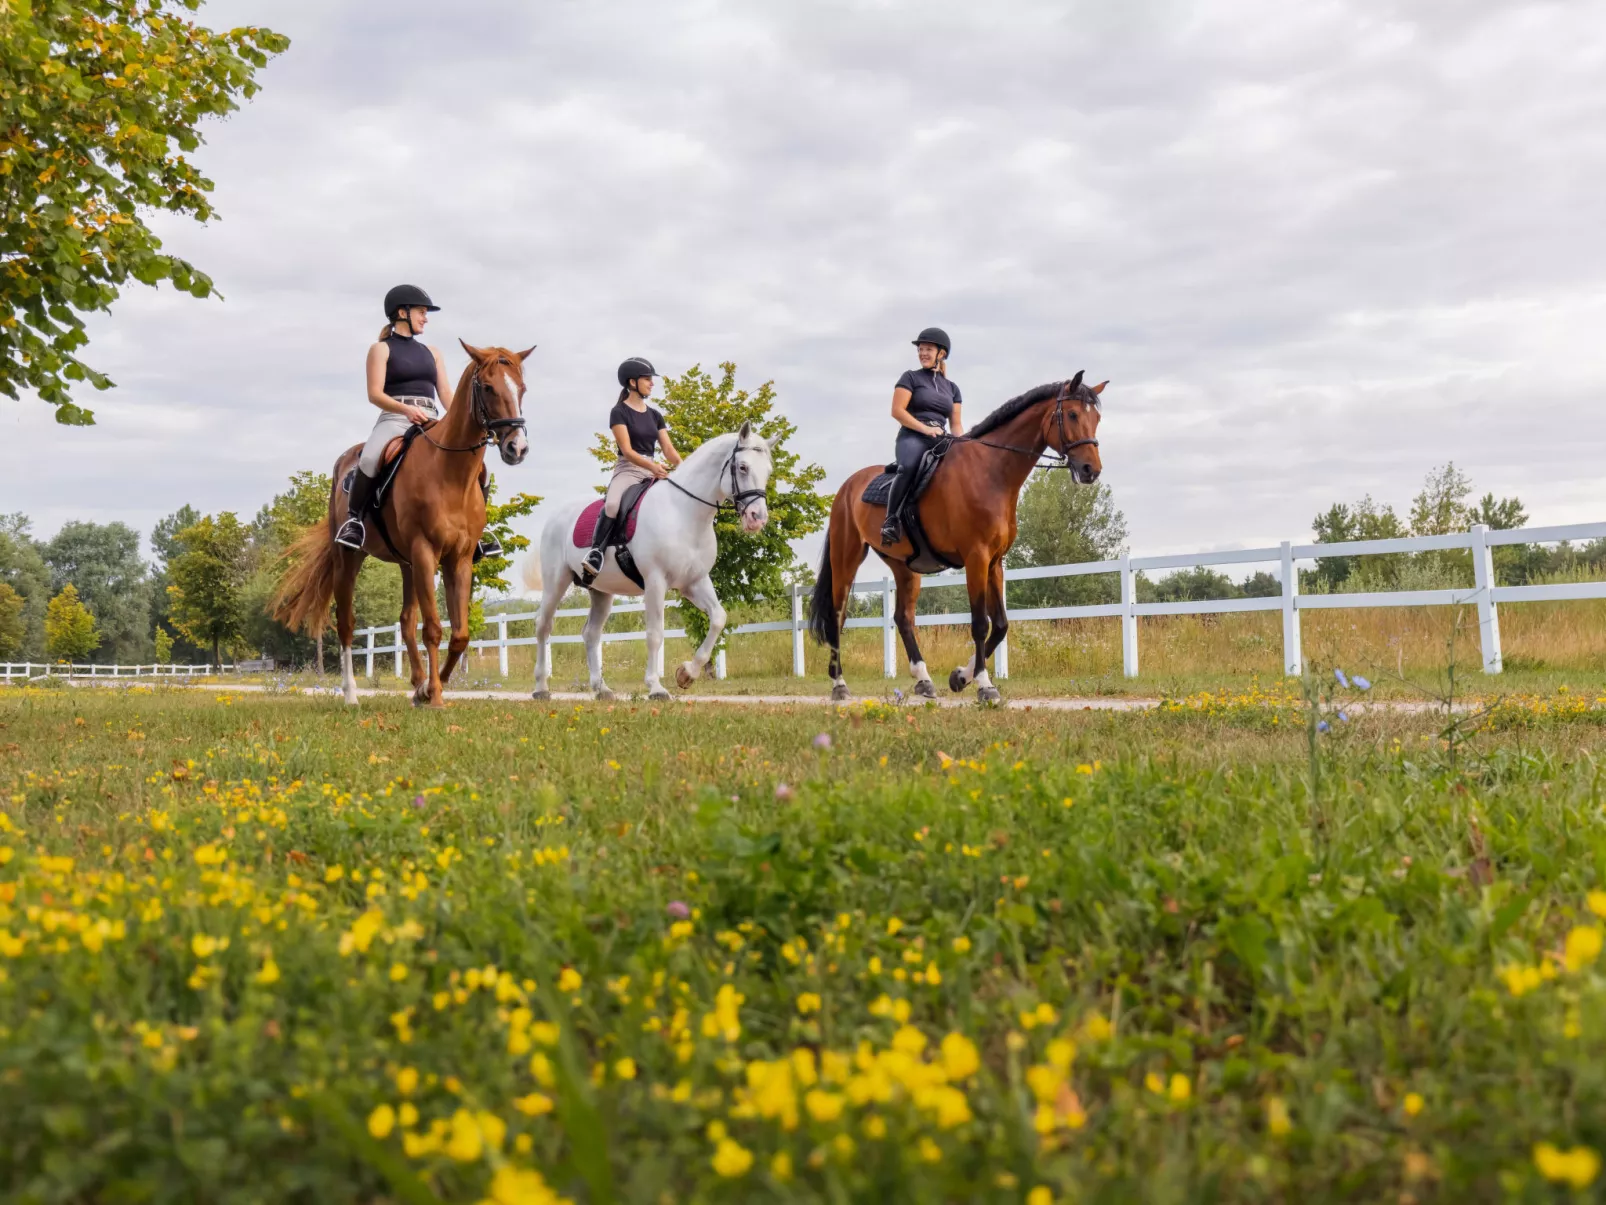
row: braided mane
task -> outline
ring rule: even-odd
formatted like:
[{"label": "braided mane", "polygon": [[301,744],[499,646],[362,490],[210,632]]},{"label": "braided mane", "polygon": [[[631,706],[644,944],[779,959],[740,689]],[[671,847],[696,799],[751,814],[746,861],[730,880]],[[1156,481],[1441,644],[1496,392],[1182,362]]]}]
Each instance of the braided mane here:
[{"label": "braided mane", "polygon": [[1028,408],[1056,397],[1066,382],[1050,382],[1034,388],[1021,395],[1002,404],[966,432],[968,436],[982,436],[993,432]]}]

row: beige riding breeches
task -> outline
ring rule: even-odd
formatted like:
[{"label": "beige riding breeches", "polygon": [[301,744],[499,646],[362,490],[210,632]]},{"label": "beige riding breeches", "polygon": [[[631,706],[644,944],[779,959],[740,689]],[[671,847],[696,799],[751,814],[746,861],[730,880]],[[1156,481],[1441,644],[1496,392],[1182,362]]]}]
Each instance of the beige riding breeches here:
[{"label": "beige riding breeches", "polygon": [[606,495],[604,510],[609,517],[616,517],[624,494],[629,487],[636,482],[653,479],[654,473],[628,461],[621,459],[615,464]]}]

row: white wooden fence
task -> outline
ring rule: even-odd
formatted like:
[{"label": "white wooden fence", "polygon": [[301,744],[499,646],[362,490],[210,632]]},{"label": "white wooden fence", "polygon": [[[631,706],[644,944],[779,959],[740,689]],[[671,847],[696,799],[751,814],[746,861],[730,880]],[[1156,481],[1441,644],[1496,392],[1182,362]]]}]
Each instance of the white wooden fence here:
[{"label": "white wooden fence", "polygon": [[[0,681],[23,680],[49,676],[72,677],[179,677],[188,678],[211,675],[219,671],[208,665],[179,665],[171,664],[139,665],[2,662],[0,666]],[[236,668],[231,664],[220,667],[222,673],[232,673]]]},{"label": "white wooden fence", "polygon": [[[1499,530],[1478,525],[1465,532],[1436,536],[1321,544],[1284,542],[1274,547],[1156,556],[1005,570],[1005,582],[1096,574],[1119,574],[1120,603],[1016,609],[1009,612],[1010,623],[1075,618],[1120,617],[1122,628],[1123,672],[1128,678],[1139,675],[1139,619],[1146,616],[1281,611],[1285,672],[1296,675],[1303,670],[1300,615],[1309,610],[1463,605],[1477,607],[1483,670],[1493,675],[1503,671],[1497,607],[1502,603],[1606,598],[1606,581],[1522,586],[1495,586],[1491,549],[1497,546],[1606,538],[1606,522]],[[1473,588],[1299,595],[1296,563],[1316,558],[1373,556],[1443,550],[1470,550],[1475,582]],[[1136,575],[1142,571],[1274,562],[1284,585],[1281,596],[1141,604],[1136,599]],[[890,578],[853,584],[854,593],[882,596],[880,616],[848,618],[847,628],[881,628],[885,677],[896,677],[897,634],[893,622],[894,585]],[[806,586],[793,586],[789,619],[740,625],[726,630],[729,637],[781,631],[791,632],[794,676],[805,676]],[[366,640],[353,651],[365,660],[365,674],[373,677],[376,657],[393,656],[396,676],[405,672],[399,625],[361,629],[356,635]],[[509,648],[536,645],[536,637],[509,637],[508,624],[537,619],[533,612],[486,616],[486,626],[496,628],[496,637],[471,642],[472,649],[498,649],[501,675],[509,674]],[[917,626],[970,625],[969,610],[916,616]],[[925,588],[964,583],[963,573],[951,572],[925,578]],[[996,652],[995,676],[1009,676],[1007,639]],[[604,642],[646,640],[644,631],[603,633]],[[582,643],[581,634],[552,635],[552,644]],[[641,612],[641,602],[616,604],[613,614]],[[586,609],[558,610],[560,618],[584,618]],[[723,650],[716,656],[715,675],[726,676]],[[666,638],[684,638],[684,630],[666,630]],[[379,635],[390,637],[387,646],[375,643]]]}]

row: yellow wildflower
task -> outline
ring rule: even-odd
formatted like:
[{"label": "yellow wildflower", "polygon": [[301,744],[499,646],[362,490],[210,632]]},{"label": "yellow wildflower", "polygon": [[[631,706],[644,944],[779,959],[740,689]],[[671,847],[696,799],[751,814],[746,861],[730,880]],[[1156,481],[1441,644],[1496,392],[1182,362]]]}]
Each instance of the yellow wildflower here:
[{"label": "yellow wildflower", "polygon": [[565,993],[571,993],[579,991],[583,984],[583,977],[571,967],[565,967],[560,974],[558,982],[558,990]]},{"label": "yellow wildflower", "polygon": [[754,1158],[753,1153],[729,1138],[722,1138],[718,1143],[711,1162],[716,1173],[725,1178],[737,1178],[743,1176],[750,1170]]},{"label": "yellow wildflower", "polygon": [[635,1062],[632,1058],[626,1057],[615,1061],[614,1070],[616,1077],[622,1080],[634,1080],[637,1075],[637,1067]]},{"label": "yellow wildflower", "polygon": [[1404,1097],[1403,1104],[1403,1110],[1408,1117],[1414,1117],[1420,1114],[1424,1107],[1424,1099],[1419,1093],[1411,1092]]},{"label": "yellow wildflower", "polygon": [[389,1103],[377,1106],[369,1116],[367,1123],[368,1132],[375,1138],[382,1140],[388,1137],[396,1124],[396,1113]]},{"label": "yellow wildflower", "polygon": [[1587,893],[1587,904],[1590,910],[1598,916],[1606,917],[1606,891],[1594,890]]},{"label": "yellow wildflower", "polygon": [[416,1090],[419,1080],[419,1074],[415,1068],[409,1067],[403,1067],[396,1072],[394,1078],[397,1089],[403,1096],[409,1096]]},{"label": "yellow wildflower", "polygon": [[265,960],[261,968],[255,977],[256,982],[263,985],[270,985],[279,981],[281,975],[280,970],[275,961],[270,954]]},{"label": "yellow wildflower", "polygon": [[1280,1097],[1273,1096],[1267,1099],[1265,1106],[1268,1132],[1279,1137],[1287,1135],[1292,1129],[1291,1117],[1286,1102]]},{"label": "yellow wildflower", "polygon": [[804,1100],[805,1106],[813,1120],[822,1124],[834,1121],[840,1116],[844,1107],[844,1099],[840,1094],[829,1093],[816,1089],[807,1093]]},{"label": "yellow wildflower", "polygon": [[1564,944],[1563,962],[1568,972],[1576,972],[1593,963],[1601,953],[1603,941],[1601,928],[1593,926],[1579,926],[1571,929],[1566,936]]},{"label": "yellow wildflower", "polygon": [[1185,1103],[1191,1098],[1191,1081],[1184,1075],[1178,1073],[1172,1075],[1169,1083],[1168,1096],[1173,1103]]},{"label": "yellow wildflower", "polygon": [[1550,1143],[1539,1143],[1534,1147],[1533,1156],[1536,1167],[1546,1179],[1557,1182],[1564,1182],[1579,1190],[1587,1188],[1599,1174],[1600,1158],[1592,1149],[1579,1145],[1565,1152]]},{"label": "yellow wildflower", "polygon": [[952,1032],[945,1036],[940,1047],[942,1065],[949,1079],[956,1082],[965,1079],[979,1070],[980,1062],[976,1046],[967,1036],[957,1032]]},{"label": "yellow wildflower", "polygon": [[1053,1205],[1053,1195],[1051,1190],[1045,1186],[1040,1185],[1031,1189],[1026,1198],[1026,1205]]},{"label": "yellow wildflower", "polygon": [[529,1029],[530,1035],[537,1044],[550,1048],[554,1047],[558,1044],[560,1033],[558,1025],[545,1021],[532,1024]]},{"label": "yellow wildflower", "polygon": [[822,999],[819,994],[812,992],[804,992],[799,994],[796,1001],[796,1007],[799,1014],[805,1016],[819,1011],[822,1006]]},{"label": "yellow wildflower", "polygon": [[791,1180],[793,1173],[793,1166],[791,1157],[788,1152],[780,1151],[771,1160],[770,1169],[772,1176],[777,1180],[784,1182]]},{"label": "yellow wildflower", "polygon": [[539,1092],[533,1092],[525,1096],[516,1098],[512,1102],[515,1108],[520,1112],[528,1116],[539,1116],[552,1112],[554,1107],[554,1101],[548,1096]]}]

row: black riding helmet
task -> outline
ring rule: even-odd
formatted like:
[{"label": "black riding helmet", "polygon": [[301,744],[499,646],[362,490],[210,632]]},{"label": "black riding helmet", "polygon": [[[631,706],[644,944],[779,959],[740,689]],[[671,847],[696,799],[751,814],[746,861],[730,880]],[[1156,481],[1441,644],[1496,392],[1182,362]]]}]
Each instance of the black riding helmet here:
[{"label": "black riding helmet", "polygon": [[420,306],[431,312],[439,311],[440,307],[434,304],[428,294],[419,287],[408,284],[401,284],[390,289],[385,296],[384,303],[387,320],[395,321],[399,310]]},{"label": "black riding helmet", "polygon": [[931,344],[941,349],[944,353],[951,354],[951,342],[947,333],[940,328],[931,327],[923,329],[912,344],[917,346],[922,343]]},{"label": "black riding helmet", "polygon": [[628,388],[631,382],[642,377],[656,377],[662,375],[657,373],[651,362],[641,357],[632,357],[622,362],[619,366],[617,374],[619,385],[624,388]]}]

